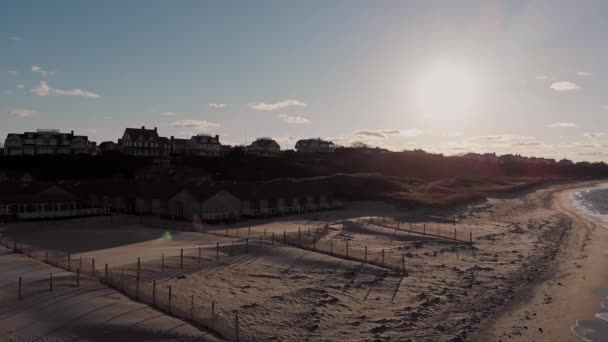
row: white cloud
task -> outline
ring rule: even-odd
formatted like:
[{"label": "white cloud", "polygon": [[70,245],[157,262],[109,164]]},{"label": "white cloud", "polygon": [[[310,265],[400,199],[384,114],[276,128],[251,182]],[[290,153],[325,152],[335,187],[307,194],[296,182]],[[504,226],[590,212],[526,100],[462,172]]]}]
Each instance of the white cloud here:
[{"label": "white cloud", "polygon": [[560,82],[555,82],[551,84],[550,88],[554,90],[559,92],[570,91],[580,89],[580,86],[572,82],[568,81],[558,81]]},{"label": "white cloud", "polygon": [[209,122],[205,120],[181,120],[174,122],[170,125],[173,127],[180,128],[194,128],[202,130],[206,130],[212,128],[219,127],[219,125],[214,123]]},{"label": "white cloud", "polygon": [[400,135],[408,137],[414,137],[419,136],[423,134],[423,131],[419,129],[415,128],[412,129],[402,130],[400,134]]},{"label": "white cloud", "polygon": [[353,132],[354,137],[365,137],[374,138],[372,139],[378,138],[383,139],[387,136],[379,131],[365,130],[360,130],[358,131]]},{"label": "white cloud", "polygon": [[226,106],[226,104],[220,103],[209,103],[208,106],[210,108],[218,109],[221,108],[225,108]]},{"label": "white cloud", "polygon": [[24,84],[18,84],[17,83],[16,88],[20,89],[24,89]]},{"label": "white cloud", "polygon": [[580,71],[575,73],[577,74],[575,75],[583,77],[586,76],[590,76],[593,74],[590,72]]},{"label": "white cloud", "polygon": [[40,73],[43,77],[47,77],[49,74],[49,72],[38,66],[32,66],[31,71],[33,72]]},{"label": "white cloud", "polygon": [[477,136],[466,139],[466,144],[470,145],[493,146],[503,146],[508,143],[527,141],[534,139],[534,136],[524,136],[513,134],[496,134],[498,135],[493,135]]},{"label": "white cloud", "polygon": [[557,123],[549,124],[548,127],[553,128],[573,128],[578,126],[574,123],[570,122],[561,122]]},{"label": "white cloud", "polygon": [[535,146],[539,146],[543,145],[543,143],[536,141],[525,141],[523,142],[517,142],[511,143],[511,146],[516,147],[524,147]]},{"label": "white cloud", "polygon": [[444,132],[442,135],[442,136],[447,137],[459,137],[463,135],[463,133],[462,132],[454,131],[450,131],[448,132]]},{"label": "white cloud", "polygon": [[35,110],[25,109],[12,109],[8,111],[8,115],[17,117],[22,118],[38,116],[40,114],[39,112]]},{"label": "white cloud", "polygon": [[548,77],[543,75],[541,76],[536,76],[535,79],[540,80],[544,80],[548,79]]},{"label": "white cloud", "polygon": [[273,103],[265,103],[261,102],[257,103],[249,103],[249,107],[254,110],[261,111],[273,111],[278,109],[282,109],[292,107],[306,107],[306,104],[297,100],[289,99]]},{"label": "white cloud", "polygon": [[374,139],[379,139],[377,138],[383,139],[393,135],[397,136],[414,137],[419,136],[423,134],[422,130],[415,128],[410,129],[402,130],[387,129],[383,130],[362,130],[354,131],[353,134],[356,137],[366,137]]},{"label": "white cloud", "polygon": [[587,138],[596,138],[601,137],[606,135],[606,134],[602,132],[598,132],[596,133],[584,133],[583,135]]},{"label": "white cloud", "polygon": [[88,98],[98,98],[101,96],[95,93],[83,90],[78,88],[74,89],[66,90],[55,88],[49,87],[46,81],[41,81],[37,87],[30,90],[31,93],[37,96],[76,96]]},{"label": "white cloud", "polygon": [[8,71],[7,69],[7,73],[12,76],[16,76],[18,73],[17,71],[13,69],[9,69]]},{"label": "white cloud", "polygon": [[277,117],[290,124],[306,124],[310,123],[310,120],[306,118],[299,116],[291,116],[287,114],[279,114]]},{"label": "white cloud", "polygon": [[162,116],[175,116],[176,114],[176,113],[168,111],[167,112],[163,112],[159,114]]}]

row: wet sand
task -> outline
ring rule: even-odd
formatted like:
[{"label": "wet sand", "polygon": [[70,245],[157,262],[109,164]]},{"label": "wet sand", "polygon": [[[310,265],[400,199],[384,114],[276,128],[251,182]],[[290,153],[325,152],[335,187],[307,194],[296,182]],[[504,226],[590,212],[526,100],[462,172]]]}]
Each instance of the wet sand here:
[{"label": "wet sand", "polygon": [[564,214],[572,221],[572,225],[555,259],[530,287],[518,296],[510,307],[498,318],[482,327],[470,340],[475,341],[582,341],[570,330],[577,320],[593,320],[598,312],[602,311],[601,305],[603,298],[596,294],[596,289],[608,288],[608,229],[604,228],[593,218],[584,214],[580,209],[574,206],[569,197],[571,193],[584,189],[586,187],[573,187],[552,194],[554,211]]}]

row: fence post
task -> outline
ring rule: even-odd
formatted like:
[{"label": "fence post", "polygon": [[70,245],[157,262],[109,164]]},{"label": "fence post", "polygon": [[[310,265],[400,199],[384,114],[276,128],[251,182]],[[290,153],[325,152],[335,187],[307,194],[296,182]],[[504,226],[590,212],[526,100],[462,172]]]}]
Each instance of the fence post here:
[{"label": "fence post", "polygon": [[274,232],[272,232],[272,243],[274,246],[274,239],[275,241],[274,236]]},{"label": "fence post", "polygon": [[266,234],[267,230],[268,229],[264,228],[264,233],[263,234],[265,238],[266,236]]},{"label": "fence post", "polygon": [[139,279],[136,279],[136,300],[139,300],[139,293],[140,283]]},{"label": "fence post", "polygon": [[71,258],[70,253],[67,253],[68,263],[68,271],[71,271]]},{"label": "fence post", "polygon": [[347,240],[346,243],[346,258],[349,258],[349,244]]},{"label": "fence post", "polygon": [[249,244],[249,238],[246,238],[246,253],[249,253],[249,246],[248,248]]},{"label": "fence post", "polygon": [[234,240],[231,240],[231,246],[230,255],[233,256],[234,256]]},{"label": "fence post", "polygon": [[194,294],[192,294],[191,297],[191,301],[190,316],[190,320],[193,321],[194,313]]},{"label": "fence post", "polygon": [[152,296],[152,306],[156,306],[156,280],[153,281]]},{"label": "fence post", "polygon": [[225,231],[225,236],[228,237],[228,228],[226,228]]},{"label": "fence post", "polygon": [[169,299],[168,297],[169,311],[168,309],[169,313],[173,312],[171,310],[172,298],[172,289],[171,285],[168,286],[169,290],[168,293]]},{"label": "fence post", "polygon": [[162,253],[161,258],[161,272],[164,272],[164,253]]},{"label": "fence post", "polygon": [[94,276],[96,275],[95,262],[95,258],[92,258],[92,275]]},{"label": "fence post", "polygon": [[470,232],[469,236],[470,234],[470,244],[473,245],[472,234],[472,232]]},{"label": "fence post", "polygon": [[216,245],[216,260],[219,260],[219,242],[217,242]]},{"label": "fence post", "polygon": [[426,224],[423,224],[423,234],[426,235]]},{"label": "fence post", "polygon": [[404,276],[405,274],[405,257],[406,256],[402,255],[402,272]]},{"label": "fence post", "polygon": [[333,255],[333,239],[331,239],[330,242],[330,255],[334,256]]},{"label": "fence post", "polygon": [[81,269],[77,268],[77,273],[76,271],[77,275],[76,282],[76,287],[79,287],[80,285],[80,270]]},{"label": "fence post", "polygon": [[22,298],[22,279],[23,278],[19,277],[18,286],[18,300],[21,300]]},{"label": "fence post", "polygon": [[382,264],[384,267],[385,262],[384,264],[385,256],[385,251],[386,250],[382,249]]},{"label": "fence post", "polygon": [[214,328],[215,312],[215,302],[212,302],[211,309],[211,330],[215,329]]},{"label": "fence post", "polygon": [[286,242],[286,232],[284,229],[283,240],[283,244],[287,243]]},{"label": "fence post", "polygon": [[198,264],[202,263],[201,262],[201,247],[198,247]]},{"label": "fence post", "polygon": [[181,248],[180,251],[180,268],[183,268],[183,248]]},{"label": "fence post", "polygon": [[251,237],[251,227],[248,227],[248,238]]},{"label": "fence post", "polygon": [[50,273],[49,284],[49,288],[51,293],[53,290],[53,275],[54,274]]},{"label": "fence post", "polygon": [[236,342],[239,342],[239,327],[238,312],[236,312],[235,317],[235,321],[236,337]]},{"label": "fence post", "polygon": [[457,232],[455,227],[454,230],[454,240],[457,241]]},{"label": "fence post", "polygon": [[78,268],[80,269],[84,269],[82,267],[82,256],[80,256],[79,259],[79,264]]},{"label": "fence post", "polygon": [[302,228],[298,227],[298,239],[301,240],[301,229]]},{"label": "fence post", "polygon": [[104,274],[105,282],[108,283],[108,264],[105,264]]},{"label": "fence post", "polygon": [[365,259],[364,259],[366,263],[367,261],[367,246],[365,246]]}]

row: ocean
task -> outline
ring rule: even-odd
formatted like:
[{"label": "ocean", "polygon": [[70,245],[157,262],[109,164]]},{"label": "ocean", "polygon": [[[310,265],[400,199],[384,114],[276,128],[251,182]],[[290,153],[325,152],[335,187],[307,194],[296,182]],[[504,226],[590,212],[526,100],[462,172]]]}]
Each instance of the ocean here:
[{"label": "ocean", "polygon": [[608,184],[595,188],[577,192],[571,194],[571,198],[573,202],[578,208],[583,210],[587,214],[600,219],[604,226],[608,228]]},{"label": "ocean", "polygon": [[[571,330],[584,341],[591,341],[595,342],[604,341],[608,341],[608,289],[596,289],[594,294],[598,295],[598,309],[602,310],[596,314],[596,319],[590,320],[579,320],[572,326]],[[595,188],[577,192],[571,194],[571,199],[574,204],[585,213],[598,219],[602,223],[604,227],[608,228],[608,184]]]}]

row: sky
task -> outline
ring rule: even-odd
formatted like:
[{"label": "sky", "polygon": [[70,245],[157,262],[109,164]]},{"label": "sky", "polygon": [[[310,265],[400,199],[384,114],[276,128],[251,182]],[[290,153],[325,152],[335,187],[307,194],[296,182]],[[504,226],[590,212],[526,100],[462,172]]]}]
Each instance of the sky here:
[{"label": "sky", "polygon": [[606,1],[429,1],[289,0],[263,1],[129,1],[48,1],[8,0],[0,2],[0,136],[43,128],[83,134],[98,142],[120,139],[126,127],[158,127],[159,135],[185,138],[197,133],[219,134],[222,144],[246,144],[258,137],[274,137],[284,149],[292,148],[299,138],[322,137],[346,147],[356,141],[397,151],[418,148],[451,156],[472,152],[494,152],[594,161],[608,160],[608,26]]}]

